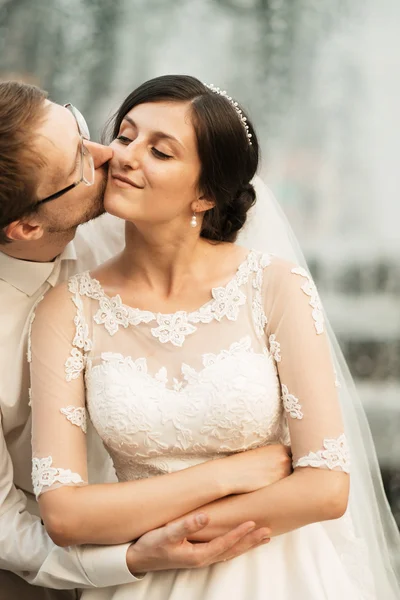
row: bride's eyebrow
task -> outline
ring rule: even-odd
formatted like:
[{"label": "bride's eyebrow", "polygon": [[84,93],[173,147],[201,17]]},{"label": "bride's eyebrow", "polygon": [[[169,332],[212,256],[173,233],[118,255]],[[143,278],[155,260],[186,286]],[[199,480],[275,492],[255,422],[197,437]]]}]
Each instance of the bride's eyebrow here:
[{"label": "bride's eyebrow", "polygon": [[130,124],[135,128],[137,128],[137,126],[135,122],[128,116],[127,115],[123,117],[121,124],[122,126],[123,121],[127,121]]},{"label": "bride's eyebrow", "polygon": [[162,139],[169,141],[174,142],[180,146],[182,148],[184,148],[183,144],[175,137],[171,135],[161,131],[154,131],[152,135],[155,139],[160,140],[164,140]]}]

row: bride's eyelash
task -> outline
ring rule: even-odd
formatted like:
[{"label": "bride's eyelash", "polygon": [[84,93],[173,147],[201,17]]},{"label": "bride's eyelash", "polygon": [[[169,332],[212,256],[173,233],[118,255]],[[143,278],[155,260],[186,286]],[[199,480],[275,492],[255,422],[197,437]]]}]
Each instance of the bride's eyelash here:
[{"label": "bride's eyelash", "polygon": [[156,157],[163,160],[166,160],[173,157],[170,155],[168,155],[158,150],[154,147],[151,148],[152,152],[154,155]]},{"label": "bride's eyelash", "polygon": [[119,142],[124,143],[129,144],[132,140],[122,135],[118,135],[120,136],[117,136],[116,140],[121,141]]},{"label": "bride's eyelash", "polygon": [[[151,150],[154,156],[159,159],[164,160],[166,160],[174,157],[171,156],[160,151],[156,148],[152,146]],[[128,144],[132,142],[132,140],[126,136],[120,135],[115,138],[121,143],[124,144]]]}]

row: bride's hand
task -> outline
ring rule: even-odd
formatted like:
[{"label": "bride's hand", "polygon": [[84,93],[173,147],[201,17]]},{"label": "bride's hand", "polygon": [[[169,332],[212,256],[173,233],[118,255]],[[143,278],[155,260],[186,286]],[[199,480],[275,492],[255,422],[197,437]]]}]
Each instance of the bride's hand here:
[{"label": "bride's hand", "polygon": [[243,452],[221,459],[221,461],[224,471],[224,476],[227,476],[229,480],[229,485],[232,494],[240,494],[254,491],[278,481],[288,476],[292,471],[290,448],[280,444],[274,444],[259,448]]}]

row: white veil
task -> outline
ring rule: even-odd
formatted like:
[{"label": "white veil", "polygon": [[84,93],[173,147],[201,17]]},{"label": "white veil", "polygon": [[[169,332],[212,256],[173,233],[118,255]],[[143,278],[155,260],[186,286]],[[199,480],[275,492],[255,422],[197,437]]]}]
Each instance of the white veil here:
[{"label": "white veil", "polygon": [[[358,574],[357,581],[363,581],[366,598],[378,598],[384,600],[398,600],[400,596],[400,535],[385,495],[376,454],[369,426],[352,378],[336,338],[325,315],[325,319],[338,381],[338,389],[347,438],[349,443],[351,459],[351,488],[348,512],[354,525],[350,541],[352,548],[350,552],[354,554],[354,544],[359,544],[365,560],[359,560],[368,566],[363,572]],[[258,176],[253,181],[257,197],[256,205],[250,210],[248,222],[237,240],[242,245],[279,256],[306,268],[307,264],[296,238],[282,210],[270,190]],[[324,525],[335,544],[335,521],[326,521]]]}]

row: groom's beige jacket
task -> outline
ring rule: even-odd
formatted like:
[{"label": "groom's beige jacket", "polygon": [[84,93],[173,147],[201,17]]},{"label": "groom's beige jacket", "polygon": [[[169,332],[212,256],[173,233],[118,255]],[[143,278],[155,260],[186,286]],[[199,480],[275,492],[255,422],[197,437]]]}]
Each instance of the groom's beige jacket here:
[{"label": "groom's beige jacket", "polygon": [[[95,221],[80,227],[75,239],[55,261],[50,263],[37,263],[13,259],[0,251],[0,509],[0,569],[15,573],[33,585],[59,589],[107,586],[128,583],[136,580],[128,570],[126,563],[127,544],[116,546],[93,546],[62,548],[55,546],[47,534],[38,515],[38,506],[33,495],[31,480],[31,418],[29,402],[29,370],[26,358],[27,334],[34,305],[49,289],[73,274],[90,269],[111,257],[122,249],[124,243],[123,222],[107,214]],[[96,474],[96,480],[104,480],[111,477],[110,460],[98,441],[98,449],[92,456],[91,472]],[[1,599],[6,591],[0,590]]]}]

